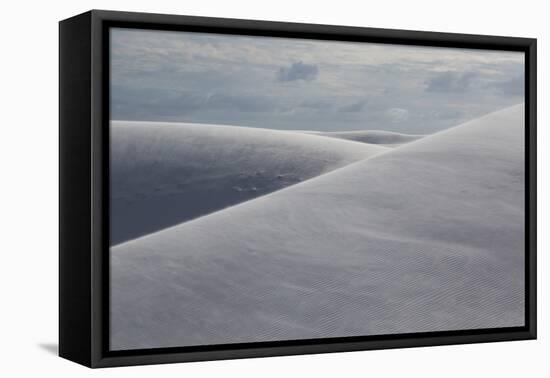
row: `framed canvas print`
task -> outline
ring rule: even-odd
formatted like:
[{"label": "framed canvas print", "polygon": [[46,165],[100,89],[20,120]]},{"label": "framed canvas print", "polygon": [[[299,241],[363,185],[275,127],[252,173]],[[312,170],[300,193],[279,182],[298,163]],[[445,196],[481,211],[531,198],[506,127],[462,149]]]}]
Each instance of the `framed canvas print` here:
[{"label": "framed canvas print", "polygon": [[532,39],[102,11],[92,11],[60,22],[60,356],[91,367],[97,367],[527,339],[536,338],[536,180],[536,40]]}]

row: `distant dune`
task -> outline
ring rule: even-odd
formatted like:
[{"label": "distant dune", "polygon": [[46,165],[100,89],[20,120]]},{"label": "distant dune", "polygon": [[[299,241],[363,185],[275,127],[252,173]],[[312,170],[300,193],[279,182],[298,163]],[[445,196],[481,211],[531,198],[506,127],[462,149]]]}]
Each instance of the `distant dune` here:
[{"label": "distant dune", "polygon": [[317,135],[353,141],[378,145],[383,145],[389,147],[395,147],[423,138],[425,135],[416,135],[399,133],[387,131],[373,130],[365,130],[363,131],[326,132],[320,132],[306,131],[307,134]]},{"label": "distant dune", "polygon": [[252,128],[212,125],[113,121],[111,129],[111,161],[112,181],[111,204],[111,245],[117,244],[216,211],[297,183],[385,151],[383,147],[289,132]]},{"label": "distant dune", "polygon": [[[407,144],[384,153],[232,207],[111,248],[111,349],[145,348],[413,332],[521,326],[524,318],[524,142],[523,105],[518,105]],[[163,144],[173,139],[162,137],[156,140]],[[146,138],[162,134],[162,127]],[[233,161],[229,166],[241,167],[241,162]]]}]

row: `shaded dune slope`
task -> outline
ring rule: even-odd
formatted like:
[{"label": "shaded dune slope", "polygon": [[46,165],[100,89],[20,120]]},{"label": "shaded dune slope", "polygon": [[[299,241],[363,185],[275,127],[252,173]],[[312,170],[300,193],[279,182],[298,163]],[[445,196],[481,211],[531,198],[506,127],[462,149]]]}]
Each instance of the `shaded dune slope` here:
[{"label": "shaded dune slope", "polygon": [[112,173],[111,192],[111,246],[224,208],[283,188],[384,151],[383,147],[286,132],[230,126],[113,121],[111,129],[111,169]]},{"label": "shaded dune slope", "polygon": [[305,132],[308,134],[316,135],[347,140],[358,142],[391,147],[395,147],[423,138],[425,135],[416,135],[399,133],[387,131],[375,130],[365,130],[363,131],[326,132]]},{"label": "shaded dune slope", "polygon": [[523,325],[524,293],[523,289],[524,191],[523,106],[519,105],[408,144],[371,158],[230,208],[114,247],[111,254],[111,347],[115,349],[144,348],[310,338],[518,326]]}]

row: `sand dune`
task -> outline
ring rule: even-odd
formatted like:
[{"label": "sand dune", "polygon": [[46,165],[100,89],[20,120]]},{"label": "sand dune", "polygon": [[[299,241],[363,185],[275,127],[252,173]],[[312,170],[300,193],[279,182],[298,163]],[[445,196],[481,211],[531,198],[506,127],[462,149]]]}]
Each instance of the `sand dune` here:
[{"label": "sand dune", "polygon": [[309,338],[517,326],[523,325],[524,294],[523,287],[524,194],[523,105],[518,105],[402,146],[390,151],[230,208],[115,246],[111,251],[111,348],[116,349],[147,348]]},{"label": "sand dune", "polygon": [[390,147],[395,147],[423,138],[425,135],[416,135],[399,133],[387,131],[375,130],[366,130],[362,131],[327,132],[314,132],[308,131],[304,133],[353,141]]},{"label": "sand dune", "polygon": [[111,198],[111,245],[117,244],[227,207],[297,183],[384,151],[383,147],[288,132],[230,126],[113,121],[111,129],[112,148],[111,155],[112,187]]}]

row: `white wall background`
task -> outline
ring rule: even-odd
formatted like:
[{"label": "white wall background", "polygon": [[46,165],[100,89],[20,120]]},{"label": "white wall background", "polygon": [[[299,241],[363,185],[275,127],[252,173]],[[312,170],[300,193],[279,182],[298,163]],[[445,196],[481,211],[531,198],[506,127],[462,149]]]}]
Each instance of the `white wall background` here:
[{"label": "white wall background", "polygon": [[[549,247],[548,228],[550,181],[549,175],[550,149],[543,149],[550,140],[545,109],[548,101],[550,32],[544,1],[486,1],[472,0],[438,1],[414,0],[368,2],[347,0],[319,1],[279,0],[275,1],[219,0],[154,1],[124,0],[77,1],[13,1],[3,3],[0,39],[1,43],[0,95],[2,99],[0,133],[1,194],[2,256],[0,267],[0,376],[9,377],[43,375],[61,377],[103,376],[108,377],[236,376],[291,377],[296,375],[325,377],[344,376],[493,377],[539,376],[550,370],[548,359],[550,327],[544,318],[549,314],[548,301],[542,301],[550,283],[548,261],[545,254]],[[538,94],[539,114],[539,341],[529,341],[286,357],[94,370],[87,369],[55,356],[57,337],[58,155],[57,107],[58,21],[93,8],[194,15],[421,30],[535,37],[539,39],[539,90]]]}]

